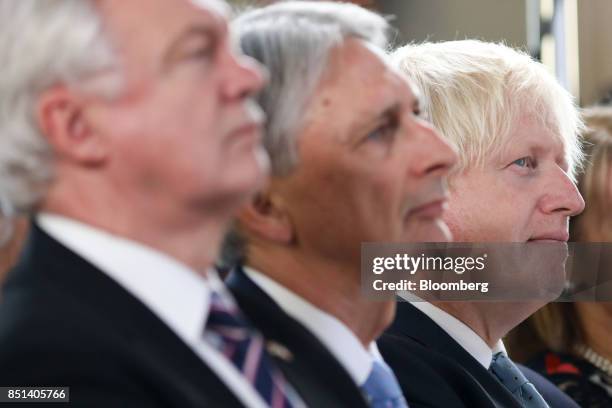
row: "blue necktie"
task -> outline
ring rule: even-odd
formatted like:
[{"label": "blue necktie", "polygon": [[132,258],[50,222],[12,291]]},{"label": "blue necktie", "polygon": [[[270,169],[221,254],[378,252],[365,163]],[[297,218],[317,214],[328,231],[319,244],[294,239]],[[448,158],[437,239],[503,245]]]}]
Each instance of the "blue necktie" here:
[{"label": "blue necktie", "polygon": [[524,408],[548,408],[549,406],[533,385],[528,380],[518,368],[502,351],[494,355],[489,371],[493,373],[496,378],[514,395]]},{"label": "blue necktie", "polygon": [[271,408],[291,408],[304,407],[306,406],[267,353],[264,340],[260,333],[250,326],[232,299],[216,292],[212,292],[209,314],[205,329],[205,333],[213,345],[231,361]]},{"label": "blue necktie", "polygon": [[408,406],[395,376],[389,367],[378,361],[374,361],[372,369],[366,381],[361,387],[363,393],[372,408],[407,408]]}]

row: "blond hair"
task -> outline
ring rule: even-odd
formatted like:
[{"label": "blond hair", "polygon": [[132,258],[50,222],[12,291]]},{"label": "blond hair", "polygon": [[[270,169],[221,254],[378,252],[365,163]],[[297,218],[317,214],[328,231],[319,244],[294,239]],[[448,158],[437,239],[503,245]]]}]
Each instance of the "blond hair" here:
[{"label": "blond hair", "polygon": [[572,179],[582,160],[580,140],[578,136],[582,131],[583,125],[572,97],[543,66],[524,53],[501,44],[470,40],[434,43],[410,44],[396,50],[392,55],[393,61],[422,92],[426,116],[443,135],[457,148],[460,157],[458,170],[482,164],[485,158],[498,152],[505,147],[515,126],[524,115],[532,116],[561,139],[566,149],[566,159]]}]

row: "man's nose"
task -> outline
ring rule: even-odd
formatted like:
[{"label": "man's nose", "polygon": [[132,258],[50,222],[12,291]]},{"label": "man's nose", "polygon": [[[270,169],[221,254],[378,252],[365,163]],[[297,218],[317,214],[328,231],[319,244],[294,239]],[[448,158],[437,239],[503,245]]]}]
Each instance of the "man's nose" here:
[{"label": "man's nose", "polygon": [[566,216],[574,216],[579,214],[584,210],[585,204],[584,200],[573,181],[570,178],[561,168],[556,167],[553,174],[546,184],[544,194],[540,201],[540,207],[542,211],[548,214],[556,213],[560,213]]},{"label": "man's nose", "polygon": [[413,171],[419,176],[426,176],[430,175],[442,177],[447,176],[450,170],[457,164],[458,156],[455,149],[431,125],[421,120],[418,125],[420,150],[414,163]]},{"label": "man's nose", "polygon": [[238,99],[242,99],[254,95],[262,89],[268,83],[268,72],[266,68],[254,59],[245,55],[230,53],[229,69],[225,70],[224,94],[229,100]]}]

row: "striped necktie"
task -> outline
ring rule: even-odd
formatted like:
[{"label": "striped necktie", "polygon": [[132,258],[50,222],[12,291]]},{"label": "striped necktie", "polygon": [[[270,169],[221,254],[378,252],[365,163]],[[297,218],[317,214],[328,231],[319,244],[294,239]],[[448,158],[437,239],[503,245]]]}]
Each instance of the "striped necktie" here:
[{"label": "striped necktie", "polygon": [[251,327],[238,308],[231,297],[211,291],[211,300],[209,314],[205,330],[205,336],[210,343],[235,365],[245,378],[255,389],[266,403],[272,408],[292,408],[305,407],[305,405],[281,372],[276,366],[266,350],[265,341],[261,334]]},{"label": "striped necktie", "polygon": [[499,352],[494,355],[489,370],[517,399],[524,408],[548,408],[548,405],[533,385],[510,359],[503,353],[503,352]]}]

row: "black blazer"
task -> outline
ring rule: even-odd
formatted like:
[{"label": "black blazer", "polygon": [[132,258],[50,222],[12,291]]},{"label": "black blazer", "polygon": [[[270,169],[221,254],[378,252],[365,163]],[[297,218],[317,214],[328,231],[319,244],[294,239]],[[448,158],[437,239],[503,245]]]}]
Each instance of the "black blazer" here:
[{"label": "black blazer", "polygon": [[253,325],[261,331],[268,341],[281,345],[281,349],[286,349],[289,353],[272,353],[280,368],[302,397],[308,406],[315,408],[337,407],[364,408],[368,406],[358,388],[351,377],[324,345],[307,329],[288,315],[261,289],[245,274],[241,268],[237,268],[229,274],[226,282],[241,308]]},{"label": "black blazer", "polygon": [[70,386],[70,407],[241,407],[240,402],[195,353],[143,304],[102,272],[63,246],[34,225],[20,262],[10,273],[4,286],[0,306],[0,386]]},{"label": "black blazer", "polygon": [[[393,369],[411,408],[425,407],[466,408],[521,407],[518,402],[507,389],[464,349],[426,315],[407,302],[398,302],[397,314],[394,322],[378,342],[379,348],[386,361]],[[536,387],[552,408],[578,407],[575,403],[552,384],[532,371],[520,367],[525,375]]]}]

